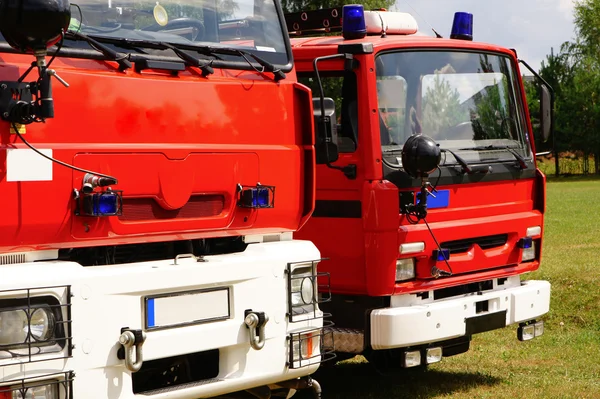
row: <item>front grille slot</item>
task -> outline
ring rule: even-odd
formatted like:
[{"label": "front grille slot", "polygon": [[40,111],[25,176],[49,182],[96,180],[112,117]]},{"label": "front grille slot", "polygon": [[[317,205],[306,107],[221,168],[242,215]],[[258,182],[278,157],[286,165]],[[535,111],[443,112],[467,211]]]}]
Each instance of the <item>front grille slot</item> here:
[{"label": "front grille slot", "polygon": [[445,249],[449,249],[451,254],[466,253],[474,245],[478,245],[481,249],[485,250],[500,247],[506,244],[508,238],[508,234],[501,234],[499,235],[486,236],[443,242],[441,243],[441,247]]},{"label": "front grille slot", "polygon": [[438,300],[456,296],[461,295],[469,294],[486,291],[493,289],[493,279],[484,281],[457,286],[439,289],[434,291],[434,300]]},{"label": "front grille slot", "polygon": [[220,381],[217,377],[219,373],[219,349],[205,351],[159,359],[144,362],[141,368],[138,372],[132,374],[132,386],[134,394],[155,395],[206,384]]},{"label": "front grille slot", "polygon": [[224,211],[225,199],[223,195],[193,195],[183,207],[173,210],[167,210],[163,208],[152,198],[123,198],[122,215],[119,215],[119,220],[127,222],[161,219],[181,219],[202,218],[218,216]]}]

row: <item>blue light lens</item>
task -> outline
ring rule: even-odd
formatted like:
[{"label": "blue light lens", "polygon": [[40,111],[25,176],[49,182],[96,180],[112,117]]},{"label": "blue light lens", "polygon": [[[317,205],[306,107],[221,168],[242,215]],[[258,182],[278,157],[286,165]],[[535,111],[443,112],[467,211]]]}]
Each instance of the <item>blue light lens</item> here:
[{"label": "blue light lens", "polygon": [[523,239],[522,237],[519,243],[519,247],[523,248],[524,249],[531,248],[533,244],[533,239],[530,237],[524,237]]},{"label": "blue light lens", "polygon": [[473,14],[468,13],[464,12],[455,12],[450,38],[455,39],[467,40],[472,41],[473,39]]},{"label": "blue light lens", "polygon": [[366,26],[364,14],[364,10],[363,5],[353,4],[351,5],[344,5],[342,12],[343,15],[342,20],[342,30],[344,39],[359,39],[366,36]]},{"label": "blue light lens", "polygon": [[95,198],[94,203],[94,214],[100,216],[111,215],[115,215],[118,210],[118,204],[119,200],[117,195],[114,193],[102,193],[100,194],[94,194]]},{"label": "blue light lens", "polygon": [[256,188],[258,189],[253,189],[253,205],[256,207],[266,207],[270,205],[270,190],[266,188]]},{"label": "blue light lens", "polygon": [[433,255],[436,260],[439,261],[449,260],[450,256],[450,250],[448,249],[442,249],[440,250],[435,250]]}]

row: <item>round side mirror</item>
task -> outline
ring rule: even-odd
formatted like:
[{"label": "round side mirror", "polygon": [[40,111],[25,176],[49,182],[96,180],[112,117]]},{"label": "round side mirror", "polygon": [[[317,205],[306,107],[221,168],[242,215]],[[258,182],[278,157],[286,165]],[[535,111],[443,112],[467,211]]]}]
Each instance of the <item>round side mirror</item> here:
[{"label": "round side mirror", "polygon": [[12,47],[23,52],[31,53],[44,52],[60,40],[62,32],[67,30],[71,17],[70,4],[68,0],[1,0],[0,5],[0,32]]},{"label": "round side mirror", "polygon": [[402,164],[406,172],[412,177],[417,178],[426,177],[438,168],[441,158],[441,151],[438,144],[431,138],[425,135],[417,134],[408,138],[403,147],[402,154]]}]

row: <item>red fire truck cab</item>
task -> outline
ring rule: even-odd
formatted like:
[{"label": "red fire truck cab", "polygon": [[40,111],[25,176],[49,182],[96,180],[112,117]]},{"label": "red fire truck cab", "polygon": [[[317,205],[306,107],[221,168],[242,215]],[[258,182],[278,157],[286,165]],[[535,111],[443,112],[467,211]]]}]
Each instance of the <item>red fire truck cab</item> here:
[{"label": "red fire truck cab", "polygon": [[292,52],[278,0],[252,0],[184,2],[175,1],[83,0],[71,5],[65,0],[20,0],[0,3],[0,398],[187,398],[292,396],[297,389],[311,387],[318,396],[321,388],[309,378],[327,355],[321,345],[324,317],[316,301],[316,269],[321,254],[312,242],[292,238],[294,233],[310,216],[314,208],[315,158],[310,91],[296,81]]},{"label": "red fire truck cab", "polygon": [[[312,240],[327,259],[320,267],[331,275],[331,298],[326,291],[321,308],[333,314],[335,352],[351,355],[362,353],[371,361],[384,365],[407,367],[429,364],[468,350],[472,335],[516,324],[520,340],[531,339],[544,333],[540,317],[549,311],[550,285],[547,281],[522,281],[521,276],[540,267],[545,201],[545,176],[537,169],[533,134],[516,52],[495,45],[472,42],[470,14],[458,13],[451,39],[421,35],[411,14],[362,10],[362,6],[352,6],[286,15],[299,81],[313,89],[317,143],[317,197],[314,215],[295,237]],[[542,128],[545,140],[550,133],[550,88],[544,87]],[[316,34],[342,28],[342,35],[309,37]]]}]

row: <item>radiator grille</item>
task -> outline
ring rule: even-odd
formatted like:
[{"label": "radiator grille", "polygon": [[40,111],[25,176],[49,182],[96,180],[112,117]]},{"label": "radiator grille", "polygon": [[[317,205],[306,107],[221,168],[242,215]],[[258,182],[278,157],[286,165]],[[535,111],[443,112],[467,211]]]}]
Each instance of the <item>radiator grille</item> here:
[{"label": "radiator grille", "polygon": [[463,253],[468,251],[473,245],[477,245],[484,250],[504,246],[508,239],[508,234],[501,234],[499,235],[485,236],[451,241],[443,242],[441,243],[441,247],[445,249],[449,249],[451,254]]},{"label": "radiator grille", "polygon": [[123,221],[137,221],[163,219],[175,219],[198,218],[217,216],[223,212],[225,199],[223,195],[197,195],[191,197],[187,203],[181,208],[174,210],[167,210],[163,208],[152,198],[123,198],[123,212],[118,218]]}]

